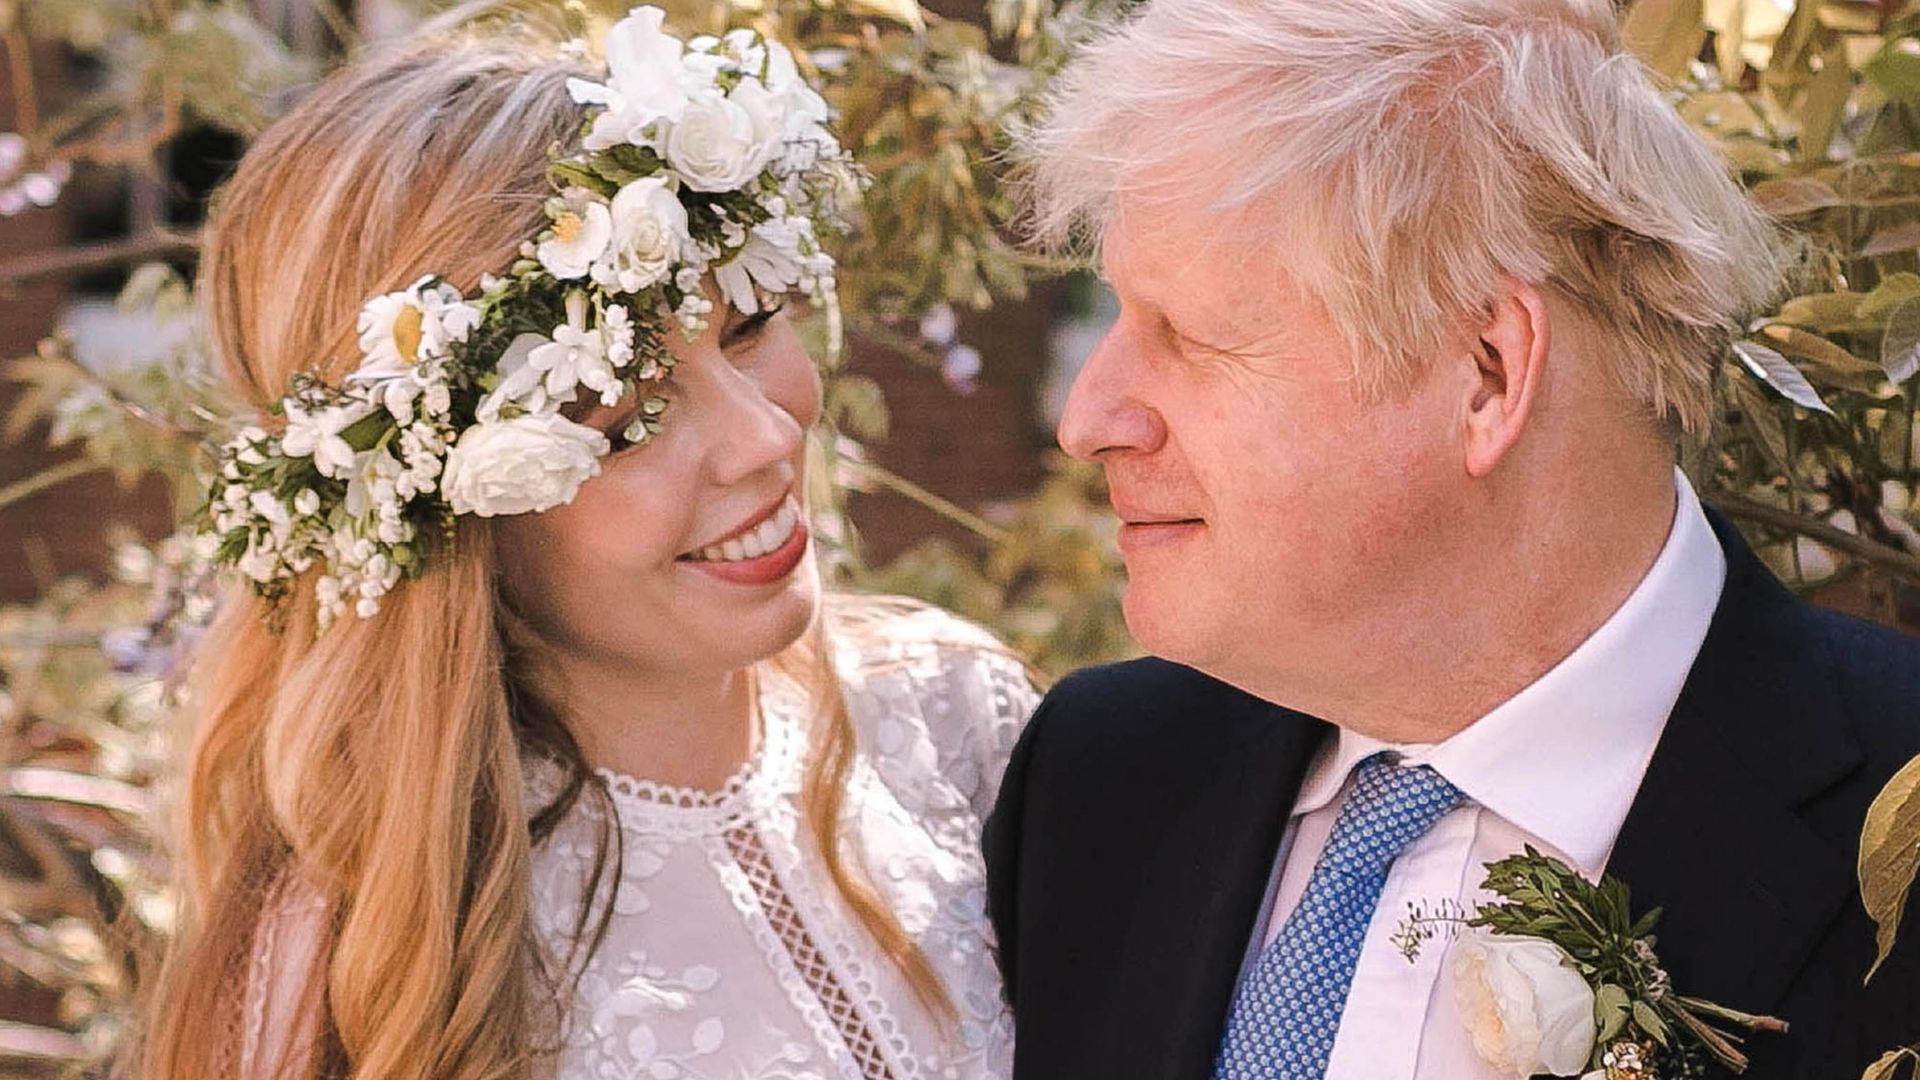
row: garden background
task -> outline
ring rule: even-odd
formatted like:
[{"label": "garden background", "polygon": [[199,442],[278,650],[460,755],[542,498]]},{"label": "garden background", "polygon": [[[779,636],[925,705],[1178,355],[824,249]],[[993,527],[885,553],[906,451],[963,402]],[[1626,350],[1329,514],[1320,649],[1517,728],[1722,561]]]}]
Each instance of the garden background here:
[{"label": "garden background", "polygon": [[[150,830],[169,722],[169,677],[213,598],[173,531],[197,500],[203,443],[232,413],[212,387],[189,284],[206,200],[249,139],[328,69],[407,30],[442,5],[426,0],[0,0],[0,495],[0,1077],[87,1075],[112,1053],[134,991],[134,957],[165,936],[171,912]],[[1023,252],[1015,242],[1004,146],[1074,42],[1126,0],[669,0],[671,19],[688,32],[750,23],[788,39],[838,110],[843,137],[875,179],[858,230],[840,249],[849,346],[826,366],[829,419],[819,439],[821,535],[842,586],[914,594],[989,624],[1050,674],[1133,652],[1117,611],[1123,581],[1097,472],[1063,460],[1050,434],[1071,375],[1112,316],[1112,300],[1088,273]],[[1625,11],[1628,40],[1760,202],[1805,237],[1805,269],[1778,308],[1755,321],[1722,362],[1720,425],[1683,463],[1702,492],[1743,527],[1778,574],[1819,602],[1912,630],[1920,627],[1920,430],[1920,17],[1900,0],[1634,0]],[[1864,872],[1878,915],[1898,913],[1920,851],[1920,795],[1889,807]],[[503,0],[474,13],[479,20],[534,17],[603,27],[624,5],[599,0]]]}]

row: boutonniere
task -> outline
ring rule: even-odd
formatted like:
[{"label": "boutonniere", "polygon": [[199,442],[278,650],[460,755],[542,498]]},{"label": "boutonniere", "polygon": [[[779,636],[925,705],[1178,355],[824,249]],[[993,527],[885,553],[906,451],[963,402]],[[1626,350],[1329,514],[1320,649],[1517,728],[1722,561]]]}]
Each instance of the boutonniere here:
[{"label": "boutonniere", "polygon": [[1660,910],[1632,919],[1627,887],[1609,875],[1596,886],[1559,861],[1528,847],[1525,853],[1489,864],[1482,890],[1496,898],[1469,908],[1450,901],[1436,907],[1413,906],[1393,939],[1411,963],[1424,943],[1442,932],[1453,939],[1446,970],[1477,1052],[1493,1066],[1521,1080],[1541,1074],[1596,1080],[1677,1080],[1701,1076],[1714,1061],[1737,1074],[1747,1066],[1736,1031],[1784,1033],[1788,1025],[1777,1018],[1747,1014],[1677,992],[1656,956],[1653,932]]}]

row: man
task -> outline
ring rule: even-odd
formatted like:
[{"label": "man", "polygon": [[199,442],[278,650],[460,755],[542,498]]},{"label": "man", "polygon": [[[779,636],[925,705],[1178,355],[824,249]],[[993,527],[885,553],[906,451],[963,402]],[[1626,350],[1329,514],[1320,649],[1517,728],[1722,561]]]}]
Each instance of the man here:
[{"label": "man", "polygon": [[1857,895],[1852,864],[1866,805],[1920,745],[1920,647],[1894,633],[1808,607],[1786,591],[1675,469],[1676,448],[1711,425],[1714,374],[1742,317],[1764,306],[1780,277],[1773,230],[1622,50],[1607,0],[1155,0],[1076,60],[1027,148],[1038,225],[1095,241],[1121,314],[1076,381],[1059,430],[1063,447],[1106,468],[1128,573],[1127,624],[1155,658],[1076,674],[1051,693],[1024,734],[987,833],[992,909],[1016,1020],[1019,1079],[1491,1080],[1505,1075],[1474,1044],[1500,1038],[1456,993],[1443,933],[1408,961],[1392,939],[1410,909],[1474,903],[1488,863],[1530,847],[1631,887],[1635,914],[1661,906],[1657,952],[1677,991],[1792,1024],[1746,1041],[1755,1080],[1851,1080],[1884,1051],[1920,1037],[1920,949],[1905,943],[1865,989],[1874,937]]}]

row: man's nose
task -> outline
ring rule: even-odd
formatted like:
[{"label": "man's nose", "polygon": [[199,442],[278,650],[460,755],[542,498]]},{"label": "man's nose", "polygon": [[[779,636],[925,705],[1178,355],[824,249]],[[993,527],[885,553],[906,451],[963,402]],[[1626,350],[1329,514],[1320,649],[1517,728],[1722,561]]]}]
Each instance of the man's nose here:
[{"label": "man's nose", "polygon": [[1073,382],[1058,428],[1058,442],[1069,455],[1084,460],[1100,460],[1103,455],[1128,452],[1152,453],[1165,443],[1166,429],[1160,412],[1147,402],[1151,385],[1123,320],[1107,333],[1084,364]]}]

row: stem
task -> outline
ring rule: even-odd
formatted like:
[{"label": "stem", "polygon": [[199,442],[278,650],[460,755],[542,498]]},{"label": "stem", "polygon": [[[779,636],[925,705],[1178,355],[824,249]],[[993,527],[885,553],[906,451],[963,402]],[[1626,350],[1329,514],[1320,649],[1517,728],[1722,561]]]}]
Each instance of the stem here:
[{"label": "stem", "polygon": [[308,4],[327,26],[343,50],[351,53],[358,45],[358,35],[354,28],[338,10],[330,0],[308,0]]},{"label": "stem", "polygon": [[1771,1016],[1748,1014],[1702,999],[1682,996],[1675,999],[1678,1004],[1691,1012],[1743,1027],[1751,1031],[1780,1034],[1786,1034],[1790,1028],[1787,1022]]},{"label": "stem", "polygon": [[17,132],[32,139],[38,128],[38,114],[31,62],[31,45],[23,30],[16,26],[0,37],[4,44],[10,70]]},{"label": "stem", "polygon": [[77,458],[50,467],[34,475],[0,488],[0,510],[59,484],[107,468],[103,464],[83,458]]},{"label": "stem", "polygon": [[149,235],[122,240],[69,246],[65,248],[0,261],[0,288],[49,277],[67,277],[96,270],[161,258],[192,255],[198,248],[197,235],[157,231]]},{"label": "stem", "polygon": [[950,501],[882,467],[866,462],[843,459],[841,465],[859,472],[867,479],[928,509],[958,524],[991,543],[998,545],[1006,543],[1012,536],[1009,531],[993,524]]},{"label": "stem", "polygon": [[1840,551],[1868,565],[1913,584],[1920,585],[1920,559],[1883,544],[1846,532],[1826,523],[1806,518],[1792,512],[1730,494],[1718,494],[1708,498],[1709,504],[1731,517],[1764,525],[1793,534],[1802,535]]},{"label": "stem", "polygon": [[1670,1014],[1701,1042],[1728,1070],[1736,1074],[1743,1073],[1748,1064],[1748,1060],[1729,1040],[1725,1034],[1705,1023],[1684,1006],[1671,1009]]}]

